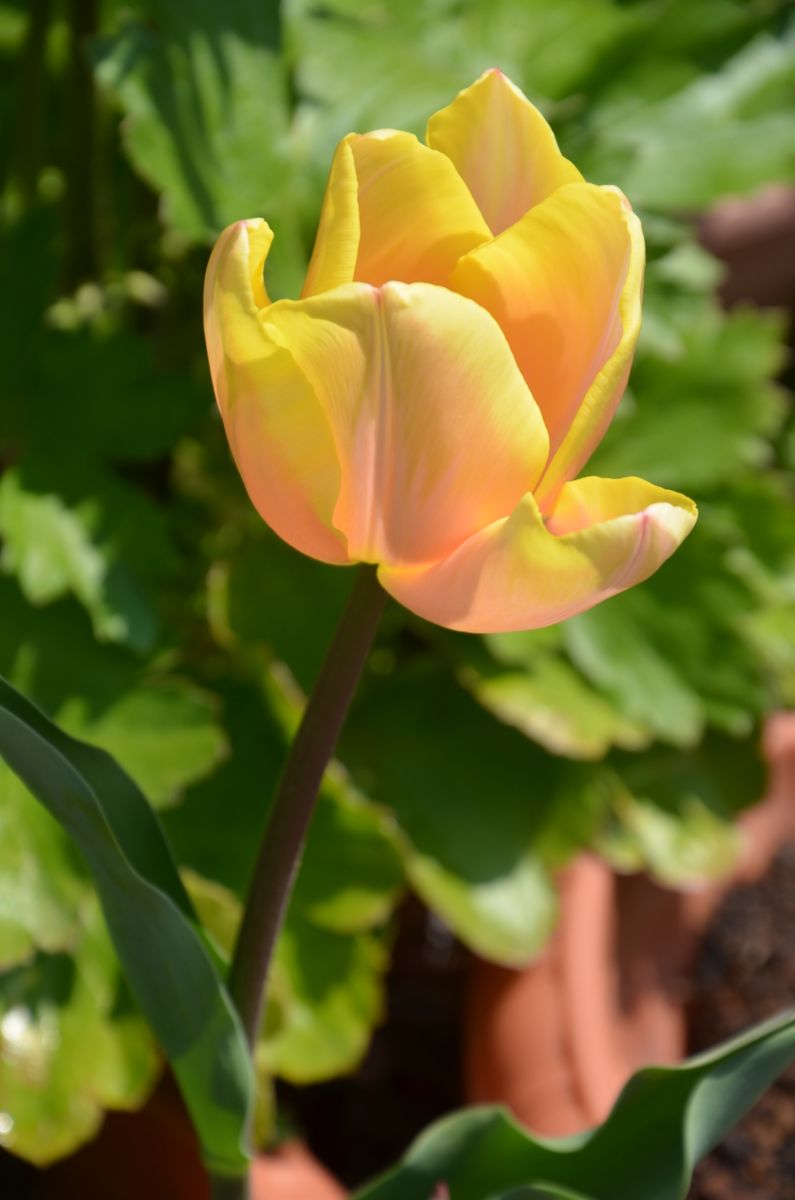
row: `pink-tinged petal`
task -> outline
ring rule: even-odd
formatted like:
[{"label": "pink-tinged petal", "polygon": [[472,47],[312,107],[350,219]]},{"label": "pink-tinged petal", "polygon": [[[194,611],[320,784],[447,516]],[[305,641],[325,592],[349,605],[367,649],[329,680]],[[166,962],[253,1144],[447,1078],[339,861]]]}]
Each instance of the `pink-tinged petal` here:
[{"label": "pink-tinged petal", "polygon": [[447,157],[423,145],[410,133],[382,131],[363,135],[350,134],[338,146],[332,166],[314,248],[303,291],[306,298],[356,280],[378,286],[390,280],[446,284],[457,258],[492,236],[471,195]]},{"label": "pink-tinged petal", "polygon": [[269,312],[262,271],[273,236],[265,221],[255,220],[230,225],[221,235],[211,255],[205,282],[204,311],[205,332],[213,386],[232,452],[250,498],[262,517],[283,539],[310,556],[332,563],[347,563],[345,541],[330,521],[340,488],[340,471],[329,423],[314,392],[288,352],[267,336],[262,317]]},{"label": "pink-tinged petal", "polygon": [[513,631],[550,625],[577,614],[649,577],[677,548],[696,523],[696,507],[688,498],[634,478],[611,480],[588,478],[565,485],[546,524],[532,495],[525,496],[510,517],[491,524],[435,565],[412,570],[381,567],[378,575],[385,589],[406,607],[432,622],[462,631],[487,633]]},{"label": "pink-tinged petal", "polygon": [[346,536],[349,558],[396,564],[427,562],[448,554],[480,528],[511,512],[525,491],[536,483],[547,459],[548,440],[541,416],[496,322],[475,303],[435,285],[392,283],[377,289],[357,283],[299,302],[282,301],[269,308],[265,323],[269,338],[286,348],[322,405],[334,434],[341,475],[340,491],[333,518],[335,526]]},{"label": "pink-tinged petal", "polygon": [[623,392],[639,330],[644,250],[639,222],[617,190],[581,183],[562,187],[496,239],[465,256],[454,270],[451,287],[474,299],[494,315],[506,335],[525,378],[542,411],[550,436],[552,458],[537,498],[545,512],[564,481],[576,474],[602,437]]},{"label": "pink-tinged petal", "polygon": [[561,186],[583,180],[577,168],[561,154],[552,130],[541,113],[501,71],[493,69],[484,73],[474,84],[460,92],[453,102],[429,119],[426,136],[427,144],[450,159],[469,188],[493,234],[501,233]]}]

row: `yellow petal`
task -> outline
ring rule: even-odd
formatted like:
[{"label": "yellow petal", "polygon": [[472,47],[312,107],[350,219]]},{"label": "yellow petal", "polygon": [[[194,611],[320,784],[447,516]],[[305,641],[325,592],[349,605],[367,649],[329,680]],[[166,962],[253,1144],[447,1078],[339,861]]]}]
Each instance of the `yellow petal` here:
[{"label": "yellow petal", "polygon": [[205,283],[204,322],[213,386],[234,458],[248,492],[260,515],[280,536],[302,552],[327,562],[346,563],[345,541],[333,527],[330,519],[339,493],[340,472],[331,431],[322,407],[289,353],[267,336],[262,319],[269,303],[262,280],[264,264],[273,236],[265,221],[255,220],[233,224],[222,233],[209,260]]},{"label": "yellow petal", "polygon": [[427,144],[450,159],[469,188],[493,234],[498,235],[562,185],[582,180],[581,173],[559,151],[554,134],[542,114],[500,70],[493,69],[486,72],[472,85],[461,92],[451,104],[430,118],[426,135]]},{"label": "yellow petal", "polygon": [[588,478],[565,485],[546,525],[531,494],[526,495],[509,518],[498,521],[476,534],[443,561],[421,570],[380,568],[379,577],[386,590],[413,612],[440,625],[469,632],[505,632],[550,625],[577,614],[647,578],[672,554],[694,526],[697,508],[688,498],[634,478],[611,480]]},{"label": "yellow petal", "polygon": [[427,562],[449,553],[478,529],[511,512],[525,491],[537,481],[547,457],[548,440],[540,413],[494,320],[473,302],[434,285],[390,283],[379,289],[357,283],[299,302],[282,301],[268,309],[265,325],[269,337],[288,351],[323,406],[333,430],[342,477],[333,523],[347,538],[349,558],[394,564]]},{"label": "yellow petal", "polygon": [[639,330],[644,249],[640,224],[618,190],[581,183],[562,187],[499,237],[462,258],[453,274],[452,287],[482,304],[500,322],[549,430],[552,459],[536,498],[546,512],[563,482],[577,473],[606,431],[624,388]]},{"label": "yellow petal", "polygon": [[457,258],[492,236],[469,192],[447,157],[419,143],[413,135],[392,130],[346,137],[336,149],[315,244],[303,291],[305,298],[355,280],[378,286],[389,280],[446,284]]}]

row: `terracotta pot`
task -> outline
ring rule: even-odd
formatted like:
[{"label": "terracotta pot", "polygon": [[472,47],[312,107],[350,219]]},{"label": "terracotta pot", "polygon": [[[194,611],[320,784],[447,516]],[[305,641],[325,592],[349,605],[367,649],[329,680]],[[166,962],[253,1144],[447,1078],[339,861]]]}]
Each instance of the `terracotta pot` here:
[{"label": "terracotta pot", "polygon": [[343,1200],[347,1193],[317,1161],[302,1143],[295,1141],[283,1144],[278,1154],[260,1158],[253,1168],[251,1178],[252,1200]]},{"label": "terracotta pot", "polygon": [[504,1102],[527,1127],[549,1136],[577,1132],[603,1120],[627,1078],[642,1065],[677,1061],[684,1055],[686,1030],[683,1000],[686,971],[704,926],[729,886],[762,876],[782,842],[795,836],[795,715],[787,714],[770,721],[765,744],[772,771],[768,797],[742,817],[743,853],[732,877],[689,894],[663,889],[644,876],[618,877],[599,859],[585,854],[568,868],[561,877],[561,917],[557,931],[541,959],[523,971],[511,971],[481,962],[475,964],[468,1004],[465,1073],[468,1098],[474,1102]]}]

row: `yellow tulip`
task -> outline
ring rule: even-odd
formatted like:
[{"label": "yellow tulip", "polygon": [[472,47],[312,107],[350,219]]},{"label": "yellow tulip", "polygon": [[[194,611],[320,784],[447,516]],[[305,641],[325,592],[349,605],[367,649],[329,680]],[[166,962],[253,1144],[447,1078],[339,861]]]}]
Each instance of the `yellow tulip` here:
[{"label": "yellow tulip", "polygon": [[388,130],[346,137],[336,150],[302,298],[270,303],[262,276],[273,233],[263,220],[240,221],[221,234],[207,269],[204,324],[215,391],[234,458],[256,509],[277,534],[304,553],[330,563],[375,562],[382,586],[410,610],[445,627],[484,632],[524,629],[558,622],[649,577],[675,550],[694,525],[697,510],[688,498],[638,479],[574,478],[603,436],[625,387],[640,323],[644,246],[639,221],[618,189],[589,184],[562,154],[543,116],[501,72],[492,69],[429,121],[425,146],[410,134]]}]

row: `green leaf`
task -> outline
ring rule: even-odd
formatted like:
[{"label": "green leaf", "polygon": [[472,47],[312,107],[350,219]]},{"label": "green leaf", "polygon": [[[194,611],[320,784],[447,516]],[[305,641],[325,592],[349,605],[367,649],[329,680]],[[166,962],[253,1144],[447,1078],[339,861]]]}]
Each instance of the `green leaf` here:
[{"label": "green leaf", "polygon": [[247,1159],[244,1147],[252,1087],[251,1072],[242,1029],[211,958],[194,925],[192,911],[157,821],[137,787],[107,754],[65,735],[8,684],[0,681],[0,750],[11,768],[66,829],[83,854],[96,885],[115,946],[126,971],[135,997],[171,1062],[182,1089],[209,1167],[232,1174],[243,1172]]},{"label": "green leaf", "polygon": [[736,817],[743,809],[757,802],[765,793],[766,769],[758,739],[736,739],[711,733],[691,751],[655,747],[642,755],[615,755],[612,761],[622,785],[611,794],[615,825],[598,838],[599,849],[622,869],[647,869],[666,886],[686,887],[707,878],[725,875],[735,862],[741,846]]},{"label": "green leaf", "polygon": [[0,1133],[0,1145],[41,1167],[75,1150],[96,1135],[106,1109],[136,1109],[145,1099],[159,1071],[159,1057],[147,1026],[131,1006],[122,984],[117,961],[94,897],[87,897],[82,906],[76,937],[72,941],[71,956],[61,953],[40,953],[23,966],[0,973],[0,1105],[8,1117]]},{"label": "green leaf", "polygon": [[641,722],[657,736],[675,744],[691,745],[701,736],[704,722],[703,706],[699,697],[681,676],[665,651],[661,650],[648,635],[640,613],[644,604],[637,601],[635,593],[626,593],[571,620],[564,625],[564,638],[572,659],[589,679],[613,697],[630,719]]},{"label": "green leaf", "polygon": [[39,950],[51,953],[70,950],[79,942],[82,911],[89,889],[84,869],[78,855],[63,831],[49,814],[27,791],[5,764],[0,761],[0,971],[27,961]]},{"label": "green leaf", "polygon": [[72,733],[81,735],[119,759],[158,809],[175,803],[186,785],[208,773],[224,755],[226,743],[217,723],[211,699],[197,688],[174,677],[143,684],[124,693],[101,714],[92,714],[84,698],[74,697],[61,708],[58,718]]},{"label": "green leaf", "polygon": [[76,606],[69,602],[54,604],[41,610],[29,608],[11,582],[0,580],[0,606],[4,616],[0,628],[0,670],[13,684],[29,694],[72,735],[91,741],[114,755],[160,808],[174,803],[185,786],[208,773],[223,757],[226,745],[211,698],[199,688],[173,674],[143,670],[138,660],[117,647],[99,646],[90,635],[89,626]]},{"label": "green leaf", "polygon": [[780,428],[785,409],[782,393],[770,380],[781,365],[781,323],[776,316],[750,312],[722,315],[712,302],[682,305],[681,294],[661,293],[655,305],[653,283],[654,271],[651,267],[648,315],[654,320],[658,307],[665,310],[664,326],[673,343],[663,358],[658,349],[639,353],[632,375],[631,398],[625,398],[614,422],[588,466],[588,473],[613,477],[636,474],[666,486],[697,493],[723,483],[733,483],[741,471],[757,470],[770,462],[773,455],[770,439]]},{"label": "green leaf", "polygon": [[227,648],[244,647],[248,652],[256,646],[271,658],[285,662],[305,694],[310,690],[342,613],[352,585],[352,572],[345,570],[330,570],[327,565],[300,554],[264,528],[258,536],[244,545],[237,554],[225,562],[218,562],[209,582],[209,619],[212,630],[220,644]]},{"label": "green leaf", "polygon": [[404,885],[404,875],[394,823],[357,794],[343,775],[332,768],[326,779],[320,801],[313,820],[291,902],[291,910],[304,916],[317,926],[334,933],[357,933],[381,924],[390,917]]},{"label": "green leaf", "polygon": [[367,1049],[374,1026],[384,1014],[383,975],[387,965],[386,947],[376,934],[338,934],[317,927],[305,920],[288,919],[277,947],[270,986],[263,1041],[258,1056],[258,1066],[300,1085],[328,1079],[356,1068]]},{"label": "green leaf", "polygon": [[789,181],[795,169],[795,131],[787,110],[795,80],[795,31],[791,27],[778,37],[763,35],[750,42],[712,74],[698,75],[679,90],[651,105],[638,95],[634,104],[603,106],[595,121],[598,151],[577,163],[589,178],[617,181],[634,203],[658,210],[683,210],[703,208],[722,195],[740,194],[772,180]]},{"label": "green leaf", "polygon": [[265,214],[277,232],[273,257],[282,260],[283,280],[299,287],[303,258],[296,207],[297,198],[289,140],[288,84],[284,61],[278,57],[278,7],[273,4],[252,5],[244,0],[232,0],[221,9],[211,4],[188,8],[174,0],[156,6],[155,19],[145,25],[129,19],[122,23],[117,33],[96,43],[94,56],[98,81],[117,99],[126,115],[124,137],[127,151],[136,169],[162,196],[167,222],[192,240],[208,241],[231,221]]},{"label": "green leaf", "polygon": [[522,634],[507,634],[482,639],[492,654],[485,653],[480,639],[455,638],[446,643],[461,664],[460,679],[483,706],[504,722],[518,729],[553,753],[575,759],[596,760],[603,758],[612,746],[640,750],[651,740],[643,726],[627,718],[609,698],[589,685],[564,657],[544,641]]},{"label": "green leaf", "polygon": [[527,962],[543,945],[556,917],[556,897],[549,871],[589,839],[604,805],[600,782],[591,770],[548,755],[518,732],[493,719],[443,671],[426,661],[393,673],[364,693],[351,716],[341,744],[341,757],[366,795],[393,810],[402,835],[399,843],[407,876],[419,895],[476,951],[511,966]]},{"label": "green leaf", "polygon": [[795,1057],[795,1014],[785,1014],[678,1066],[643,1069],[626,1085],[606,1122],[591,1133],[566,1139],[541,1141],[526,1132],[502,1110],[491,1108],[472,1109],[442,1120],[425,1132],[393,1171],[357,1192],[355,1200],[428,1200],[438,1183],[445,1183],[456,1200],[508,1200],[540,1194],[598,1200],[684,1200],[695,1164],[713,1147]]},{"label": "green leaf", "polygon": [[[272,1076],[277,1075],[299,1084],[319,1082],[356,1068],[368,1047],[373,1027],[383,1014],[383,975],[388,962],[384,938],[375,933],[340,933],[317,926],[293,903],[276,949],[270,975],[265,1013],[256,1053],[260,1105],[267,1109]],[[185,872],[185,881],[202,921],[222,957],[230,957],[241,914],[241,904],[231,891],[192,872]]]},{"label": "green leaf", "polygon": [[125,643],[138,650],[150,650],[157,632],[157,618],[139,581],[115,548],[104,541],[101,527],[108,524],[106,510],[96,492],[73,507],[52,486],[46,490],[29,489],[21,472],[9,469],[0,481],[0,536],[3,540],[0,568],[16,576],[24,595],[34,605],[43,606],[71,592],[88,611],[98,640]]},{"label": "green leaf", "polygon": [[[216,881],[241,896],[251,871],[270,803],[287,751],[287,738],[257,687],[226,682],[221,691],[221,717],[231,750],[216,771],[188,789],[180,806],[163,814],[166,830],[180,863],[208,880]],[[379,925],[389,917],[404,884],[404,876],[393,821],[368,803],[337,766],[326,775],[292,898],[291,910],[330,931],[356,933]],[[252,802],[252,780],[256,780],[255,798]]]}]

